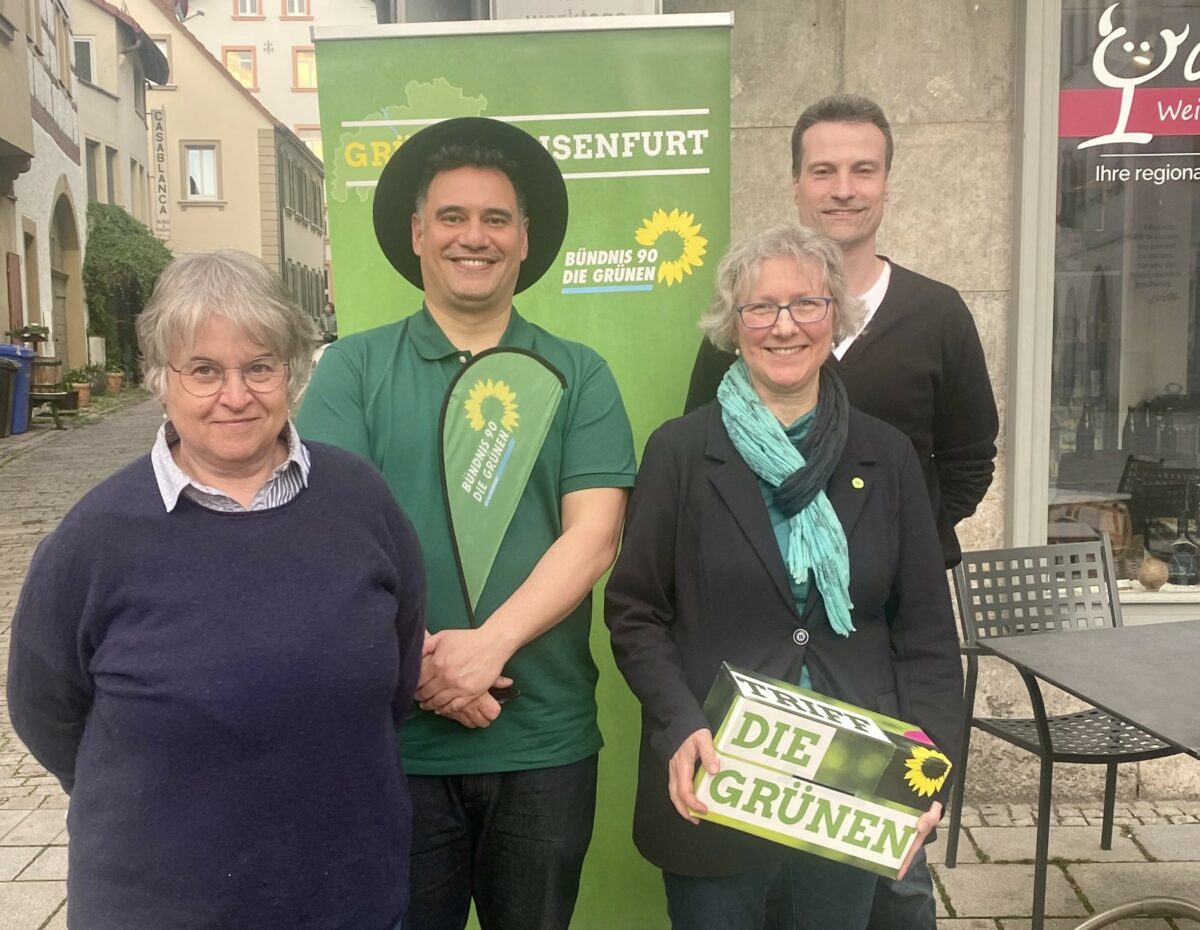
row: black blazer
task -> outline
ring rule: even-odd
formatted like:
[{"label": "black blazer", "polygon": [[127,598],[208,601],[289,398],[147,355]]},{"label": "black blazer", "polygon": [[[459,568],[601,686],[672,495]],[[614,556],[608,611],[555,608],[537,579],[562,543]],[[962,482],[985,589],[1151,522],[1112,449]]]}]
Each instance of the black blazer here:
[{"label": "black blazer", "polygon": [[691,825],[675,812],[668,798],[666,765],[687,735],[709,725],[700,707],[723,661],[796,682],[806,662],[816,691],[919,724],[951,759],[957,759],[964,706],[958,643],[938,537],[920,467],[909,440],[893,428],[852,408],[846,447],[826,490],[848,538],[854,631],[848,638],[834,634],[815,583],[801,615],[796,609],[781,556],[755,475],[734,448],[715,402],[660,427],[649,439],[630,503],[622,549],[606,589],[606,615],[616,662],[644,708],[633,840],[644,856],[660,868],[686,875],[726,875],[754,868],[780,856],[785,848],[718,825]]}]

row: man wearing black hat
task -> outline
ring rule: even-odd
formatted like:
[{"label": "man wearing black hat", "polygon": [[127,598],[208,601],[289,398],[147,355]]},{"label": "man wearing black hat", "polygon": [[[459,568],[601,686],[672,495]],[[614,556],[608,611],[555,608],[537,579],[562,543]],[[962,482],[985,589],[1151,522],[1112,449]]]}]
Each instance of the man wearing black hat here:
[{"label": "man wearing black hat", "polygon": [[[374,217],[379,246],[402,275],[425,292],[422,309],[399,322],[340,339],[328,348],[313,377],[297,420],[302,435],[360,452],[378,466],[415,525],[428,564],[427,636],[417,711],[406,725],[401,750],[413,798],[412,897],[405,930],[462,930],[473,898],[484,927],[517,930],[568,927],[592,828],[599,735],[594,697],[596,671],[588,648],[591,588],[615,557],[627,493],[636,472],[631,431],[614,379],[604,361],[590,348],[558,338],[523,319],[512,306],[513,295],[536,282],[555,260],[566,229],[566,188],[554,160],[532,136],[498,121],[465,117],[436,124],[406,140],[384,170],[375,192]],[[535,354],[563,375],[565,390],[475,608],[476,628],[465,608],[443,493],[437,428],[443,400],[456,373],[478,354],[499,346]]]}]

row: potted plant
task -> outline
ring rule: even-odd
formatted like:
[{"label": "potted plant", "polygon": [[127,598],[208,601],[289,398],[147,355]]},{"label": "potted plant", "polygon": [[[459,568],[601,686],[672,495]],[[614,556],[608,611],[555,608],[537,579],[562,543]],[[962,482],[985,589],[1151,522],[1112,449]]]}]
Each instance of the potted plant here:
[{"label": "potted plant", "polygon": [[119,363],[111,361],[106,364],[106,383],[107,391],[112,394],[118,393],[123,389],[125,378],[125,370]]},{"label": "potted plant", "polygon": [[64,383],[54,387],[65,394],[58,402],[58,409],[61,411],[77,411],[80,406],[80,399],[78,391],[74,389],[71,385]]},{"label": "potted plant", "polygon": [[88,365],[83,369],[87,374],[91,384],[91,391],[93,397],[105,396],[107,384],[106,374],[103,366],[97,363],[93,363]]},{"label": "potted plant", "polygon": [[68,371],[64,376],[65,383],[76,392],[78,399],[78,408],[85,408],[89,405],[92,389],[91,373],[85,368],[77,368]]}]

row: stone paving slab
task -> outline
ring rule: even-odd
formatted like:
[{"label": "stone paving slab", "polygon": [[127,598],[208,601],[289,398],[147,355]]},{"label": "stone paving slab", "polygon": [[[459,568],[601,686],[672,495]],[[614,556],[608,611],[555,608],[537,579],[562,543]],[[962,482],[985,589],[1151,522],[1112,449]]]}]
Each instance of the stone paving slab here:
[{"label": "stone paving slab", "polygon": [[[1110,851],[1100,848],[1100,827],[1069,827],[1053,826],[1050,831],[1049,858],[1071,861],[1145,861],[1146,857],[1129,837],[1121,835],[1121,828],[1115,828]],[[1036,847],[1036,827],[979,827],[969,831],[972,838],[986,857],[995,862],[1007,862],[1023,860],[1033,861]],[[1138,830],[1152,829],[1142,826]]]},{"label": "stone paving slab", "polygon": [[17,877],[17,881],[36,881],[59,880],[65,881],[67,877],[68,853],[67,846],[48,846]]},{"label": "stone paving slab", "polygon": [[[974,830],[964,830],[960,836],[957,854],[957,863],[963,865],[983,862],[971,840]],[[930,864],[944,865],[948,845],[947,841],[948,831],[939,828],[937,841],[926,847],[926,854]]]},{"label": "stone paving slab", "polygon": [[1171,825],[1146,825],[1133,828],[1135,838],[1155,860],[1172,861],[1200,860],[1200,824],[1173,824]]},{"label": "stone paving slab", "polygon": [[1071,865],[1069,872],[1093,908],[1098,912],[1128,901],[1152,895],[1185,897],[1194,901],[1200,898],[1200,862],[1144,862],[1140,863],[1096,863]]},{"label": "stone paving slab", "polygon": [[13,810],[7,809],[0,809],[0,839],[14,828],[27,816],[29,812],[25,810]]},{"label": "stone paving slab", "polygon": [[52,844],[65,831],[65,811],[57,810],[39,811],[31,811],[12,829],[0,839],[0,846],[42,846]]},{"label": "stone paving slab", "polygon": [[41,847],[0,847],[0,882],[12,881],[41,851]]},{"label": "stone paving slab", "polygon": [[[953,870],[934,865],[933,870],[941,887],[949,897],[950,905],[956,917],[1025,917],[1030,911],[1033,893],[1033,874],[1030,865],[1014,864],[980,864],[976,865],[961,865]],[[1050,916],[1085,917],[1087,912],[1061,870],[1052,864],[1047,873],[1046,915]]]},{"label": "stone paving slab", "polygon": [[0,923],[5,929],[20,930],[39,928],[64,904],[66,895],[66,883],[62,881],[42,882],[0,882]]}]

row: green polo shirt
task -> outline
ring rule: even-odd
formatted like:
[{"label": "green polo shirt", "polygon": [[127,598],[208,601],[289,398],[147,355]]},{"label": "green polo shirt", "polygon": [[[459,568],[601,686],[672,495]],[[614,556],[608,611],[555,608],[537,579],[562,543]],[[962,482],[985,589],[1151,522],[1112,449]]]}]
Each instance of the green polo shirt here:
[{"label": "green polo shirt", "polygon": [[[327,348],[308,387],[296,423],[303,438],[331,443],[369,458],[383,474],[416,529],[425,559],[428,583],[427,626],[431,631],[468,626],[445,510],[439,464],[438,416],[449,383],[471,354],[454,347],[424,308],[399,322],[339,339]],[[531,769],[571,763],[597,752],[601,745],[594,694],[597,672],[589,650],[591,596],[563,621],[518,651],[504,668],[522,692],[490,727],[472,730],[430,713],[416,710],[401,732],[406,771],[421,775],[461,774]],[[569,492],[596,487],[631,487],[636,466],[631,431],[615,380],[605,362],[587,346],[558,338],[514,312],[499,345],[527,349],[542,357],[566,376],[567,388],[478,603],[477,618],[484,622],[520,585],[561,532],[561,497]]]}]

